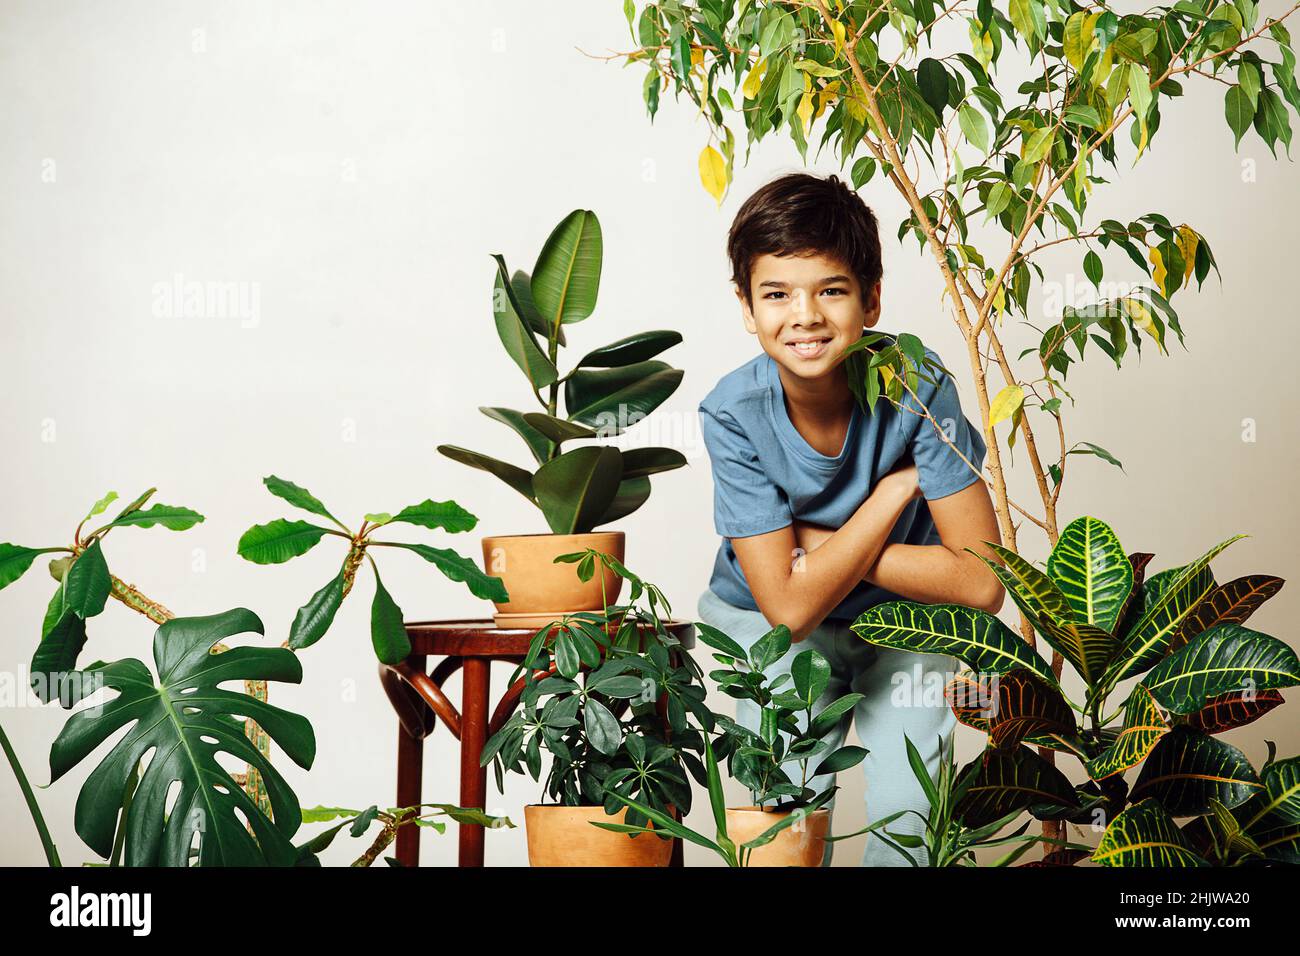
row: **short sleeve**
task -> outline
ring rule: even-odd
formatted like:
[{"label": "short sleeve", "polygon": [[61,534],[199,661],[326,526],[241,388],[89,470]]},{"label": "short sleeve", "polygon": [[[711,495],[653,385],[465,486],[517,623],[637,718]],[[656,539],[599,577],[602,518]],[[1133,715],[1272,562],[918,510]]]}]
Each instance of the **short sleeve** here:
[{"label": "short sleeve", "polygon": [[724,413],[714,414],[702,407],[699,411],[702,433],[710,458],[714,487],[714,523],[718,534],[724,537],[746,537],[769,532],[790,525],[793,519],[787,498],[763,470],[756,449],[739,424]]},{"label": "short sleeve", "polygon": [[[909,445],[909,450],[918,471],[920,489],[927,500],[942,498],[960,491],[981,478],[969,465],[982,469],[987,447],[978,429],[969,422],[963,413],[955,384],[950,375],[943,374],[934,385],[927,384],[917,392],[934,420],[921,419]],[[913,412],[903,412],[904,417],[914,418]],[[938,423],[944,434],[939,434],[934,422]],[[906,399],[909,405],[915,401],[910,396]]]}]

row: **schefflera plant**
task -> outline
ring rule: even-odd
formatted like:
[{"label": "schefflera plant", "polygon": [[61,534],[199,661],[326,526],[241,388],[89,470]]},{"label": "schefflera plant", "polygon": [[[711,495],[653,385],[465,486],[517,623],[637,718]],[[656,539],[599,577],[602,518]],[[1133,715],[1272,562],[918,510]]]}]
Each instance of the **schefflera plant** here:
[{"label": "schefflera plant", "polygon": [[382,582],[371,548],[398,548],[410,551],[431,563],[450,580],[464,583],[476,597],[504,603],[509,598],[501,579],[487,575],[473,561],[455,551],[416,543],[376,540],[373,533],[390,524],[407,524],[455,533],[473,530],[478,519],[453,501],[426,500],[396,513],[367,513],[355,532],[335,518],[319,499],[297,484],[271,475],[263,480],[269,492],[301,509],[331,522],[333,528],[300,520],[278,519],[249,528],[239,539],[238,554],[257,564],[281,564],[306,553],[327,536],[341,538],[349,544],[340,571],[299,609],[291,627],[288,645],[294,651],[313,645],[327,633],[344,599],[349,595],[362,562],[370,561],[376,584],[371,616],[372,641],[377,658],[385,664],[396,664],[410,654],[411,648],[403,622],[403,613]]},{"label": "schefflera plant", "polygon": [[[1242,625],[1285,582],[1271,575],[1248,575],[1218,585],[1210,562],[1242,535],[1225,540],[1191,562],[1146,576],[1150,553],[1126,553],[1113,529],[1094,517],[1081,517],[1068,524],[1048,558],[1046,573],[1007,548],[985,542],[1004,565],[984,559],[1043,640],[1069,662],[1087,690],[1082,703],[1072,702],[1062,689],[1059,675],[1034,649],[992,614],[961,606],[891,602],[866,610],[851,627],[871,644],[954,656],[972,668],[947,687],[958,719],[988,734],[987,749],[969,770],[982,778],[978,797],[984,817],[1026,808],[1036,817],[1107,826],[1092,860],[1110,866],[1203,866],[1194,836],[1207,828],[1203,816],[1214,815],[1213,835],[1230,831],[1226,818],[1237,821],[1237,832],[1255,842],[1264,861],[1285,862],[1300,859],[1300,760],[1273,762],[1259,775],[1243,753],[1216,735],[1254,721],[1282,703],[1281,688],[1300,684],[1300,660],[1285,642]],[[1025,744],[1069,754],[1081,761],[1089,779],[1076,786]],[[1124,772],[1141,766],[1131,789]],[[1175,820],[1194,817],[1185,835]],[[1112,697],[1123,699],[1112,713]]]},{"label": "schefflera plant", "polygon": [[575,210],[557,225],[542,248],[531,275],[522,271],[510,272],[502,255],[497,254],[492,306],[497,332],[508,355],[524,374],[540,410],[524,411],[503,407],[479,407],[483,414],[508,426],[523,439],[537,467],[533,471],[453,444],[437,446],[443,456],[496,476],[539,508],[554,534],[581,534],[629,515],[647,501],[651,491],[650,475],[684,466],[683,454],[666,447],[643,447],[623,450],[604,443],[564,449],[566,442],[617,437],[661,405],[679,387],[683,373],[655,357],[683,340],[677,331],[657,330],[637,333],[585,354],[567,374],[559,374],[559,349],[566,344],[565,327],[587,319],[595,311],[603,260],[603,243],[599,221],[591,210]]}]

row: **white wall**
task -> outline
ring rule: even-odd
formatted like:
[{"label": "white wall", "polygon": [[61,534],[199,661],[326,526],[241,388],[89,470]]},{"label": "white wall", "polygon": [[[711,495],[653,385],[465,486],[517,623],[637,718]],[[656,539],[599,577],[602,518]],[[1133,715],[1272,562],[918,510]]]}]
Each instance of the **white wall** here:
[{"label": "white wall", "polygon": [[[631,48],[619,3],[5,3],[0,8],[0,94],[8,118],[0,165],[0,304],[8,395],[0,426],[0,540],[40,546],[66,543],[85,509],[109,488],[127,497],[156,484],[159,500],[193,506],[209,517],[194,531],[117,530],[105,547],[113,571],[182,615],[251,606],[278,644],[298,606],[333,573],[342,555],[328,545],[284,567],[258,568],[233,553],[247,525],[289,513],[259,482],[272,472],[308,486],[346,520],[430,498],[454,498],[480,516],[483,534],[545,530],[540,518],[515,492],[437,456],[434,445],[448,441],[519,459],[516,438],[475,411],[482,403],[526,407],[527,388],[500,349],[490,319],[491,251],[526,269],[554,223],[574,207],[597,211],[607,253],[597,316],[571,331],[574,353],[646,328],[680,328],[686,342],[667,355],[687,376],[658,422],[693,457],[690,469],[660,478],[650,504],[626,521],[629,564],[665,588],[682,614],[691,616],[713,560],[710,486],[693,410],[718,377],[754,354],[725,277],[724,232],[741,199],[773,175],[800,165],[792,146],[776,140],[758,147],[719,211],[698,184],[695,162],[707,134],[687,103],[666,98],[652,127],[640,103],[641,71],[591,57]],[[1295,573],[1297,444],[1292,363],[1297,344],[1291,240],[1300,205],[1295,166],[1272,158],[1252,133],[1234,156],[1217,85],[1201,82],[1167,115],[1150,157],[1121,178],[1099,210],[1126,219],[1154,210],[1191,223],[1210,238],[1225,278],[1179,301],[1189,346],[1118,371],[1096,364],[1071,376],[1070,439],[1101,443],[1124,461],[1126,472],[1078,457],[1061,514],[1107,518],[1130,550],[1157,551],[1156,569],[1182,563],[1233,532],[1251,533],[1215,563],[1221,581],[1246,572]],[[303,654],[305,685],[272,689],[272,701],[310,716],[320,745],[309,775],[278,761],[305,804],[381,805],[393,799],[395,723],[376,680],[368,633],[370,582],[363,580],[324,643]],[[0,717],[37,783],[65,714],[11,698],[30,657],[51,585],[40,565],[0,597],[7,704]],[[887,237],[884,328],[913,330],[957,368],[969,410],[974,408],[957,335],[944,312],[930,261]],[[411,619],[483,613],[488,608],[411,556],[384,554],[385,580]],[[154,288],[180,274],[188,281],[235,281],[259,295],[257,320],[157,316]],[[86,659],[147,656],[152,627],[116,604],[94,621]],[[7,770],[0,774],[0,863],[39,864],[41,850]],[[80,772],[39,793],[66,862],[92,859],[71,828]],[[443,731],[429,743],[425,799],[455,800],[455,749]],[[1266,736],[1293,753],[1300,739],[1284,710],[1233,736],[1258,763]],[[1255,626],[1289,640],[1298,600],[1289,588],[1255,618]],[[890,237],[902,215],[902,202],[877,182],[864,191]],[[539,787],[516,779],[488,807],[520,818]],[[525,861],[523,830],[489,836],[490,864]],[[837,829],[860,826],[862,779],[846,773]],[[455,833],[424,836],[425,862],[454,862]],[[1074,255],[1044,260],[1050,275],[1079,271]],[[1014,482],[1024,502],[1035,500],[1020,456]],[[340,844],[326,862],[346,862],[358,846]],[[1242,442],[1245,418],[1257,422],[1257,441]],[[838,863],[856,862],[858,842],[840,850]],[[457,543],[475,554],[477,531]]]}]

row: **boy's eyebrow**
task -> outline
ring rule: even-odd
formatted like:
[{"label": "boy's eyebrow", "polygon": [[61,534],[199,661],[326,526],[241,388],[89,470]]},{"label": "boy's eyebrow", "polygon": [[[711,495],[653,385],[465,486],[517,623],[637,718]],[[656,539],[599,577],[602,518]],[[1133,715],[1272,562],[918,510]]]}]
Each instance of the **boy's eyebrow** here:
[{"label": "boy's eyebrow", "polygon": [[[849,281],[849,277],[841,274],[837,274],[820,279],[817,284],[822,285],[828,285],[839,282],[845,282]],[[780,280],[767,280],[759,283],[759,288],[770,287],[781,289],[788,288],[789,284]]]}]

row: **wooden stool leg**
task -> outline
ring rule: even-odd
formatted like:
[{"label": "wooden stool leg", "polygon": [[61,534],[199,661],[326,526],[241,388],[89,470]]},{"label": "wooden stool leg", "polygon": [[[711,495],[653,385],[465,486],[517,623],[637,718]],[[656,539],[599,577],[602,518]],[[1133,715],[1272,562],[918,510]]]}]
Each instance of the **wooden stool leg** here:
[{"label": "wooden stool leg", "polygon": [[[468,657],[464,660],[461,726],[461,766],[460,803],[461,807],[485,809],[486,800],[486,769],[480,766],[481,755],[487,738],[489,697],[490,660],[486,658]],[[485,832],[482,826],[461,823],[459,827],[459,865],[463,867],[482,867],[484,863],[484,844]]]},{"label": "wooden stool leg", "polygon": [[[423,749],[424,741],[408,734],[399,721],[398,734],[398,759],[396,807],[412,807],[421,803]],[[418,867],[420,828],[412,823],[398,829],[396,840],[396,858],[401,865],[409,867]]]}]

